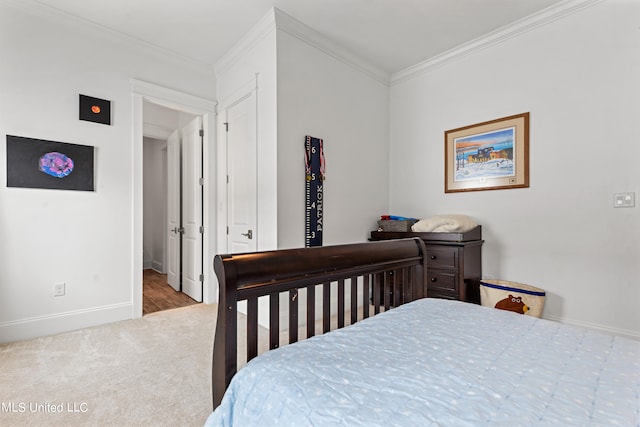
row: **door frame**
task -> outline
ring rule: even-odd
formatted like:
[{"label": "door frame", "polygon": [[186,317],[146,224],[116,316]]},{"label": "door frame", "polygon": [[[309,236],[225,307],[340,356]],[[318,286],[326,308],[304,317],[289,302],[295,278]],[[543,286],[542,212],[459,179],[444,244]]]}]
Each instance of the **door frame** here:
[{"label": "door frame", "polygon": [[132,225],[133,234],[131,258],[132,262],[131,280],[132,286],[132,318],[142,318],[143,283],[142,279],[143,263],[143,147],[143,104],[145,100],[168,108],[202,116],[204,134],[203,141],[203,214],[204,221],[203,246],[203,303],[217,302],[217,282],[214,277],[211,263],[217,240],[217,221],[216,198],[217,178],[215,173],[210,173],[217,164],[216,147],[216,118],[217,102],[195,96],[140,80],[132,79],[131,86],[133,119],[132,124],[133,141],[132,156]]},{"label": "door frame", "polygon": [[[255,112],[256,169],[259,174],[260,154],[258,150],[259,131],[258,114],[258,73],[255,78],[243,84],[226,97],[222,99],[218,105],[217,130],[217,150],[218,154],[217,173],[218,181],[217,192],[220,208],[218,211],[218,235],[217,246],[222,253],[229,253],[227,228],[229,224],[228,217],[228,195],[227,176],[228,172],[227,161],[227,140],[225,123],[227,119],[226,115],[227,109],[253,93],[256,98]],[[254,237],[257,249],[261,250],[259,235],[260,211],[259,213],[260,198],[259,196],[260,192],[259,185],[256,183],[256,220]],[[276,249],[271,247],[261,249]]]},{"label": "door frame", "polygon": [[181,291],[198,302],[202,302],[203,286],[201,278],[203,278],[204,262],[203,250],[204,244],[203,234],[204,216],[202,207],[204,195],[201,181],[203,176],[203,133],[202,116],[196,116],[187,123],[181,125],[180,130],[180,229],[180,263]]},{"label": "door frame", "polygon": [[258,200],[257,196],[258,186],[258,148],[257,143],[258,139],[257,128],[257,87],[229,103],[219,112],[219,119],[223,119],[226,123],[223,130],[223,135],[219,136],[219,144],[224,146],[225,160],[225,171],[227,178],[225,181],[225,189],[224,193],[226,222],[225,253],[233,253],[231,246],[230,239],[233,232],[232,218],[228,217],[232,204],[229,199],[230,193],[230,178],[232,183],[233,181],[231,162],[229,158],[229,135],[228,126],[234,126],[229,117],[229,109],[247,100],[252,100],[248,107],[254,109],[252,116],[253,126],[247,130],[253,131],[253,139],[251,148],[253,152],[252,164],[251,166],[255,171],[253,186],[254,201],[253,212],[253,224],[246,224],[253,233],[252,241],[244,251],[249,252],[256,251],[258,247],[260,231],[258,228]]}]

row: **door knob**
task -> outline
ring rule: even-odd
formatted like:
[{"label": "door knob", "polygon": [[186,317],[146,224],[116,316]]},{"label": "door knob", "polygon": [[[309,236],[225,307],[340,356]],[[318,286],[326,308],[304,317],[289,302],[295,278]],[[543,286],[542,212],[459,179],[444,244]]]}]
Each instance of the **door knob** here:
[{"label": "door knob", "polygon": [[184,234],[184,228],[180,227],[181,228],[175,227],[174,228],[170,230],[172,232],[176,234]]},{"label": "door knob", "polygon": [[247,233],[241,233],[241,235],[247,237],[248,239],[252,239],[252,230],[248,230]]}]

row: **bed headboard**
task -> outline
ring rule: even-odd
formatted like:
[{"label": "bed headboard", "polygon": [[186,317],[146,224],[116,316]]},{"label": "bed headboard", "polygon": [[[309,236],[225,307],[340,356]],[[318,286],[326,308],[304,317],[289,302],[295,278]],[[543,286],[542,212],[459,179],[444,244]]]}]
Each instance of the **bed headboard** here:
[{"label": "bed headboard", "polygon": [[[298,341],[299,322],[298,291],[306,288],[306,316],[302,324],[306,323],[306,339],[316,334],[316,321],[322,320],[322,333],[328,332],[331,327],[332,307],[337,320],[337,328],[345,327],[345,317],[349,317],[351,324],[369,316],[426,296],[426,249],[422,239],[415,238],[354,244],[261,252],[230,255],[217,255],[214,259],[214,269],[220,286],[218,312],[214,343],[212,381],[214,408],[218,406],[226,389],[237,370],[238,335],[237,310],[239,301],[247,300],[247,362],[258,355],[258,297],[267,297],[269,302],[269,350],[280,346],[280,293],[288,294],[288,318],[289,344]],[[322,312],[316,316],[316,287],[321,289]],[[345,306],[345,292],[347,288],[350,304]],[[331,295],[332,283],[337,291],[337,295]]]}]

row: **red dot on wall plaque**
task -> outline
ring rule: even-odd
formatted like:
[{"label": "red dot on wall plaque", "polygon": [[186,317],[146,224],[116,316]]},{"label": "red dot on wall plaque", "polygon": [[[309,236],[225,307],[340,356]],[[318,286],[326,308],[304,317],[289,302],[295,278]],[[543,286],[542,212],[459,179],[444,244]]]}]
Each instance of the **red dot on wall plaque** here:
[{"label": "red dot on wall plaque", "polygon": [[101,110],[99,106],[95,105],[94,105],[91,107],[91,111],[96,114],[99,114]]}]

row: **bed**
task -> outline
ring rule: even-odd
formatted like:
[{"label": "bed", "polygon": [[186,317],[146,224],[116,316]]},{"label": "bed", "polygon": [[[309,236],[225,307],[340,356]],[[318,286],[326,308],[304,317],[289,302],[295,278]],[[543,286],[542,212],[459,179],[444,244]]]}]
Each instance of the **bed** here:
[{"label": "bed", "polygon": [[[214,411],[207,420],[208,426],[231,425],[333,425],[366,426],[377,425],[508,426],[607,425],[640,426],[640,342],[528,316],[467,303],[425,297],[425,272],[428,267],[423,243],[419,239],[401,240],[218,257],[213,264],[222,286],[214,348],[213,373]],[[266,294],[270,305],[269,349],[258,357],[257,298]],[[247,299],[247,365],[237,372],[237,303]],[[287,294],[288,326],[279,327],[280,292]],[[313,288],[322,288],[322,311],[317,315]],[[297,317],[301,289],[305,289],[305,316]],[[287,330],[289,345],[283,345],[280,330]],[[299,331],[307,330],[307,339],[301,340]]]}]

